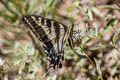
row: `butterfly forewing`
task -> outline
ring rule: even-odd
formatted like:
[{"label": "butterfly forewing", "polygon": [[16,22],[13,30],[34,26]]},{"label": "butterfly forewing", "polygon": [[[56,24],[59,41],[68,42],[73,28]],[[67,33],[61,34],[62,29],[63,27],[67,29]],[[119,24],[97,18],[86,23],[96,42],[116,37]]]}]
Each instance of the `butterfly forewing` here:
[{"label": "butterfly forewing", "polygon": [[[67,27],[64,25],[53,20],[41,17],[42,16],[24,16],[22,19],[25,24],[29,27],[39,40],[45,44],[46,44],[49,49],[52,48],[55,43],[58,43],[56,44],[61,45],[60,40],[59,42],[60,38],[61,38],[61,39],[65,36]],[[48,45],[49,42],[50,45]]]}]

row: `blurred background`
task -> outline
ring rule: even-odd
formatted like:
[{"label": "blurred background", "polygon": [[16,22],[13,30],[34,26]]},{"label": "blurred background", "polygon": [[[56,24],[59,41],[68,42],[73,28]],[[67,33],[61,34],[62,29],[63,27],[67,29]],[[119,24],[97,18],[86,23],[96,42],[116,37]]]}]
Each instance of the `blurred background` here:
[{"label": "blurred background", "polygon": [[[120,80],[120,42],[119,38],[120,30],[120,0],[0,0],[0,80]],[[65,59],[63,62],[63,67],[60,69],[54,69],[49,72],[47,77],[45,77],[45,76],[47,72],[48,62],[46,58],[47,56],[43,53],[42,48],[38,39],[33,35],[34,39],[33,41],[30,34],[32,34],[30,30],[25,27],[22,22],[21,19],[23,15],[38,15],[55,20],[64,24],[68,26],[68,27],[73,24],[77,24],[75,29],[80,32],[75,36],[80,40],[78,41],[73,40],[75,41],[74,42],[75,47],[74,48],[77,53],[73,52],[67,42],[64,50],[65,52],[64,57],[65,55]],[[81,57],[81,55],[85,55],[87,57]],[[38,47],[39,45],[39,49],[35,45],[36,42]]]}]

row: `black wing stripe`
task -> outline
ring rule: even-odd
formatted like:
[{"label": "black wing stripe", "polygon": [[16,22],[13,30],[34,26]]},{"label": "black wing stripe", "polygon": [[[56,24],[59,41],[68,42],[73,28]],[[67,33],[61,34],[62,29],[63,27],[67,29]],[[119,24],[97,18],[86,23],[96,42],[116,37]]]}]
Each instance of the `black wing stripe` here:
[{"label": "black wing stripe", "polygon": [[52,22],[49,20],[45,21],[47,22],[47,25],[49,29],[49,33],[53,32],[52,31],[51,28]]},{"label": "black wing stripe", "polygon": [[53,23],[56,35],[56,40],[57,44],[58,52],[60,52],[60,46],[59,48],[60,44],[59,42],[60,36],[60,25],[56,22],[54,22],[54,25]]}]

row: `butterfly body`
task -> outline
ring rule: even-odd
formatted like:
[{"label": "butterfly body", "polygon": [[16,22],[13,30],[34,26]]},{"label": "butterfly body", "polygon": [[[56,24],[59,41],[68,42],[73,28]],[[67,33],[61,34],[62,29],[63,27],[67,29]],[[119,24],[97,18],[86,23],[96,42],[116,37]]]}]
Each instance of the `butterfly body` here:
[{"label": "butterfly body", "polygon": [[43,47],[45,50],[48,57],[48,59],[50,63],[50,67],[54,67],[54,70],[57,65],[60,69],[62,67],[62,63],[61,62],[63,61],[64,57],[64,48],[66,41],[67,40],[72,29],[72,25],[71,27],[68,27],[61,23],[53,20],[52,19],[44,18],[40,16],[30,15],[26,16],[23,16],[22,19],[23,23],[30,29],[41,42],[43,42],[44,46],[43,44]]}]

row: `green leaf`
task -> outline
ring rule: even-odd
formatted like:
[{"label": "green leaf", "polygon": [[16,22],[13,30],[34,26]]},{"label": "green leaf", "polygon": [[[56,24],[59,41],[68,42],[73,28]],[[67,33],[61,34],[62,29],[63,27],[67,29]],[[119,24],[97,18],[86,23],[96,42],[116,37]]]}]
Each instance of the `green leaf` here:
[{"label": "green leaf", "polygon": [[90,50],[102,50],[106,48],[108,46],[104,45],[99,45],[101,46],[97,46],[93,48],[90,48]]},{"label": "green leaf", "polygon": [[87,15],[89,20],[92,21],[93,21],[93,15],[91,10],[89,9],[88,9],[85,11]]},{"label": "green leaf", "polygon": [[95,7],[92,7],[91,10],[97,15],[101,17],[103,17],[102,13],[99,11],[100,10]]},{"label": "green leaf", "polygon": [[72,11],[75,6],[73,3],[67,10],[68,13]]},{"label": "green leaf", "polygon": [[111,18],[108,20],[108,24],[107,22],[106,27],[103,28],[106,29],[110,26],[114,26],[114,22],[117,20],[115,18]]},{"label": "green leaf", "polygon": [[95,57],[94,59],[96,64],[96,68],[99,75],[100,76],[102,77],[102,72],[100,67],[99,62]]},{"label": "green leaf", "polygon": [[115,35],[113,37],[113,44],[111,45],[115,46],[115,44],[117,41],[119,37],[119,33],[115,33]]},{"label": "green leaf", "polygon": [[117,67],[118,66],[116,66],[112,67],[112,70],[110,72],[110,73],[112,76],[116,73]]}]

